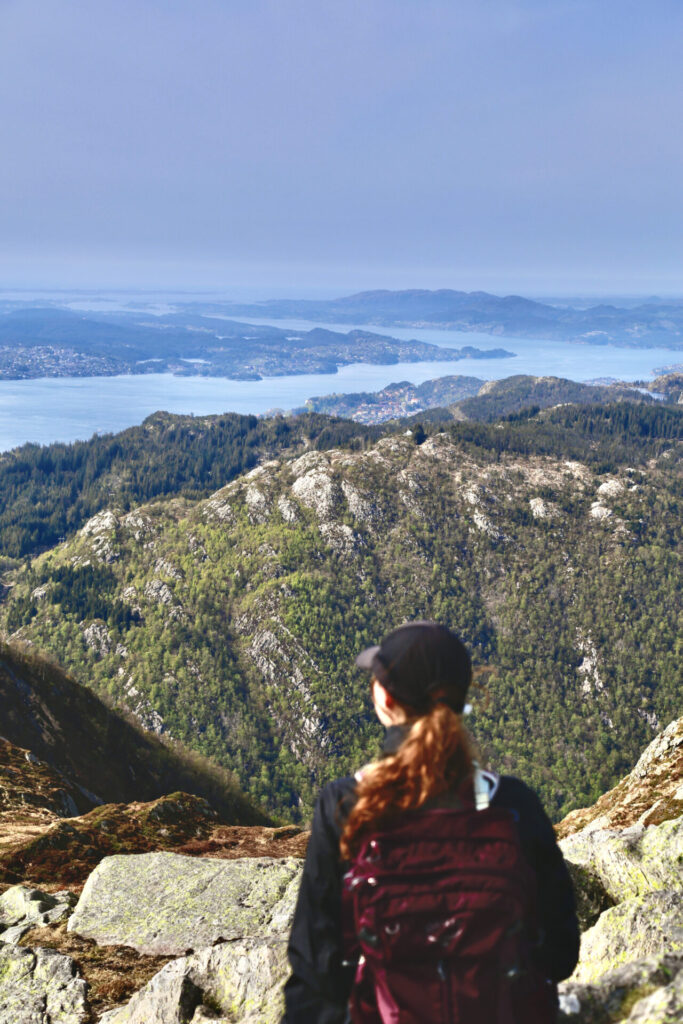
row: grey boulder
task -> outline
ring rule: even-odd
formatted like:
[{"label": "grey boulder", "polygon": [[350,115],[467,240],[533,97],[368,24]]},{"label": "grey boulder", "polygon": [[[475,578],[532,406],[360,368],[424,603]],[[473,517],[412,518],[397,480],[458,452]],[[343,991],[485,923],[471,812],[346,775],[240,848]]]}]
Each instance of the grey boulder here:
[{"label": "grey boulder", "polygon": [[0,942],[0,1024],[85,1024],[91,1019],[86,996],[86,983],[79,975],[72,959],[53,950],[40,948],[35,950]]},{"label": "grey boulder", "polygon": [[99,1024],[199,1024],[210,1021],[217,1024],[221,1021],[245,1024],[279,1024],[283,1010],[282,986],[287,975],[286,942],[284,938],[278,940],[243,940],[224,943],[168,964],[123,1007],[110,1011],[100,1018]]},{"label": "grey boulder", "polygon": [[289,933],[302,869],[302,861],[295,858],[247,858],[230,860],[204,859],[168,853],[149,853],[138,855],[119,855],[105,858],[90,876],[68,925],[68,930],[103,945],[126,945],[146,954],[183,955],[227,940],[281,936]]},{"label": "grey boulder", "polygon": [[66,891],[50,895],[39,890],[20,885],[15,885],[5,891],[0,897],[0,940],[7,943],[17,942],[22,936],[32,928],[58,922],[69,915],[77,899],[74,894]]},{"label": "grey boulder", "polygon": [[571,980],[579,982],[593,982],[605,973],[629,962],[656,955],[683,953],[683,902],[681,889],[671,891],[655,892],[626,900],[604,912],[593,927],[584,932],[581,938],[580,960]]},{"label": "grey boulder", "polygon": [[589,984],[567,982],[560,984],[560,1021],[564,1024],[604,1024],[608,1022],[627,1022],[631,1024],[669,1024],[683,1019],[683,955],[664,954],[623,965],[603,975],[597,983]]}]

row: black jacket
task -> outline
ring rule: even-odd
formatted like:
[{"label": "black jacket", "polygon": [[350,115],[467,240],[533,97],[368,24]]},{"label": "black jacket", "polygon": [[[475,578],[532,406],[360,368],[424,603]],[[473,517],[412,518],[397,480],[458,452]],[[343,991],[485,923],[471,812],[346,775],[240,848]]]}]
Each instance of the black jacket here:
[{"label": "black jacket", "polygon": [[[282,1024],[344,1024],[347,1004],[355,970],[342,966],[341,895],[343,868],[339,852],[339,840],[344,819],[354,801],[355,781],[351,776],[328,783],[318,798],[288,949],[292,973],[285,987],[286,1009]],[[545,940],[538,954],[539,964],[549,978],[558,981],[570,975],[578,959],[579,937],[572,884],[551,824],[534,792],[513,776],[502,776],[491,805],[516,811],[522,848],[537,877],[540,921]],[[386,746],[395,742],[394,729],[389,729]]]}]

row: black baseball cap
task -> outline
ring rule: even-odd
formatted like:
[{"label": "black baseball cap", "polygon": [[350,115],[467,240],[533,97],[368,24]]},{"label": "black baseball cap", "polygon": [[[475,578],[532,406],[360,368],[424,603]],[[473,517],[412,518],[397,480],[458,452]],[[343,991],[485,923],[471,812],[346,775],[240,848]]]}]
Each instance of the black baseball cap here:
[{"label": "black baseball cap", "polygon": [[431,695],[440,691],[439,697],[457,712],[463,712],[467,692],[472,678],[471,657],[461,640],[444,625],[429,621],[416,621],[403,624],[388,634],[379,645],[370,647],[360,653],[355,660],[356,666],[370,671],[392,696],[402,703],[419,711],[426,709],[431,703]]}]

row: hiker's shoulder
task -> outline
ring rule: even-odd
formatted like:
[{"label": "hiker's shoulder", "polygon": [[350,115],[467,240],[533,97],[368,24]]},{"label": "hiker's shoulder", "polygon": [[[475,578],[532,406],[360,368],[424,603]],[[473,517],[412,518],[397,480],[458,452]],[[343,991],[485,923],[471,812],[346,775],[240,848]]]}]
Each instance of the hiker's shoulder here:
[{"label": "hiker's shoulder", "polygon": [[491,798],[492,803],[499,807],[503,807],[513,810],[517,810],[520,814],[546,817],[540,799],[532,787],[516,776],[508,775],[498,775],[494,772],[484,772],[485,777],[493,778],[493,792]]},{"label": "hiker's shoulder", "polygon": [[328,782],[322,789],[318,797],[316,811],[324,820],[338,822],[340,814],[345,817],[355,798],[356,779],[352,776],[344,776]]},{"label": "hiker's shoulder", "polygon": [[491,800],[493,806],[511,811],[519,824],[522,840],[538,842],[545,846],[555,846],[554,830],[541,801],[534,789],[517,777],[508,775],[498,776],[498,784]]}]

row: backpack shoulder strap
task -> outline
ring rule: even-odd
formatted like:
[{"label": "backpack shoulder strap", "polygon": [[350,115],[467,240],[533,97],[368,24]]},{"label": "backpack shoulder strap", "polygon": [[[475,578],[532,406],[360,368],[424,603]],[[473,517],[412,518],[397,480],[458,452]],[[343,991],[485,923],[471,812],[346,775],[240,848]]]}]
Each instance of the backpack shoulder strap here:
[{"label": "backpack shoulder strap", "polygon": [[475,806],[476,810],[480,811],[489,807],[497,792],[500,782],[500,777],[497,773],[486,770],[482,770],[476,761],[472,763],[474,768],[473,779]]}]

